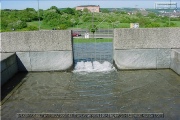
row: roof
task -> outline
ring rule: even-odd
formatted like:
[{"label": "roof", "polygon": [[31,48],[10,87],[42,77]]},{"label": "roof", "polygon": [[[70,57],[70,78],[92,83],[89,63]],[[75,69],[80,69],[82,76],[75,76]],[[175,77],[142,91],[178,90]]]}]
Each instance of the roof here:
[{"label": "roof", "polygon": [[79,5],[81,6],[76,6],[79,7],[99,7],[99,5]]},{"label": "roof", "polygon": [[155,4],[167,5],[171,5],[169,4],[173,5],[175,5],[173,4],[177,5],[177,2],[155,2]]}]

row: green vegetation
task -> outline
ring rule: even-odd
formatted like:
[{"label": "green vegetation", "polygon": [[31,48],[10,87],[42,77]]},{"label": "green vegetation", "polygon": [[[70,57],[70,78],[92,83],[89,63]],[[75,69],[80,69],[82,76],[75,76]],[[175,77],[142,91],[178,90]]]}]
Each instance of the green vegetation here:
[{"label": "green vegetation", "polygon": [[180,21],[170,21],[173,23],[178,27],[180,27]]},{"label": "green vegetation", "polygon": [[73,41],[75,43],[90,43],[97,42],[95,43],[108,42],[112,42],[112,39],[108,38],[91,38],[87,39],[83,38],[74,38]]},{"label": "green vegetation", "polygon": [[52,29],[52,27],[48,26],[50,25],[45,24],[44,25],[42,21],[38,22],[40,21],[33,21],[31,22],[27,22],[27,25],[30,26],[34,26],[38,27],[40,24],[40,28],[43,29]]},{"label": "green vegetation", "polygon": [[[100,29],[122,28],[128,28],[130,27],[130,23],[138,23],[140,24],[140,28],[144,28],[165,27],[180,27],[180,17],[170,19],[171,21],[170,26],[169,23],[169,19],[167,16],[163,17],[159,15],[158,11],[149,9],[146,11],[148,11],[147,15],[145,15],[136,9],[135,8],[131,9],[130,8],[124,9],[112,9],[102,8],[100,13],[92,13],[87,10],[83,11],[77,11],[73,8],[66,8],[60,9],[55,6],[53,6],[46,10],[39,9],[41,10],[38,11],[33,8],[27,8],[23,10],[13,10],[7,9],[1,10],[1,26],[0,30],[3,31],[29,31],[41,29],[50,30],[54,29],[59,30],[77,28],[86,29],[93,33],[97,30]],[[127,12],[133,12],[134,10],[135,14],[130,14]]]}]

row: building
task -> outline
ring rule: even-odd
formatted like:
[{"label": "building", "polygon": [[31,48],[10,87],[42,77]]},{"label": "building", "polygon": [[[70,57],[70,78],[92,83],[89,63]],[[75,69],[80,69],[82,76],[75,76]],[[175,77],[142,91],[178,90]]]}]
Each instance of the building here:
[{"label": "building", "polygon": [[157,2],[154,4],[154,8],[157,9],[177,9],[177,3],[175,2]]},{"label": "building", "polygon": [[130,23],[130,28],[139,28],[139,23]]},{"label": "building", "polygon": [[100,6],[98,5],[81,5],[83,6],[78,6],[77,5],[76,10],[81,10],[82,11],[86,8],[91,12],[100,12]]}]

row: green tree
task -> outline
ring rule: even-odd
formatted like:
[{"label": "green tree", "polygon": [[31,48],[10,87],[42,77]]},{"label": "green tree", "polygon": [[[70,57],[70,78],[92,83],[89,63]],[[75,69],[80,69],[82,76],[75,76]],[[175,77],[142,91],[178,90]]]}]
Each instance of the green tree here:
[{"label": "green tree", "polygon": [[99,10],[103,13],[109,13],[110,11],[106,8],[103,9],[103,8]]},{"label": "green tree", "polygon": [[120,14],[127,14],[127,12],[125,11],[120,11]]},{"label": "green tree", "polygon": [[138,17],[143,17],[143,15],[139,12],[137,12],[136,15]]},{"label": "green tree", "polygon": [[120,17],[121,24],[122,23],[130,23],[131,21],[130,17],[126,16],[124,16]]},{"label": "green tree", "polygon": [[159,23],[151,22],[150,23],[145,25],[146,28],[155,28],[160,27],[160,24]]},{"label": "green tree", "polygon": [[176,27],[176,24],[172,22],[171,21],[169,25],[169,22],[164,22],[166,23],[162,26],[165,27]]},{"label": "green tree", "polygon": [[2,30],[6,30],[8,26],[8,21],[6,21],[6,20],[2,18],[1,23],[1,28]]},{"label": "green tree", "polygon": [[47,10],[52,11],[53,11],[59,14],[61,13],[59,9],[55,6],[52,6]]},{"label": "green tree", "polygon": [[89,11],[86,7],[85,9],[84,7],[83,12],[89,12]]},{"label": "green tree", "polygon": [[39,9],[39,14],[40,20],[43,20],[44,12],[44,10],[43,9]]},{"label": "green tree", "polygon": [[24,10],[29,11],[36,12],[34,8],[27,8]]},{"label": "green tree", "polygon": [[7,28],[11,30],[12,29],[19,29],[26,28],[27,27],[27,23],[23,21],[19,20],[15,22],[13,22],[8,24]]},{"label": "green tree", "polygon": [[93,37],[94,39],[94,34],[98,29],[96,25],[93,25],[89,26],[90,33],[91,31],[93,33]]},{"label": "green tree", "polygon": [[67,9],[63,10],[63,12],[68,14],[75,15],[75,11],[71,8],[65,8]]},{"label": "green tree", "polygon": [[80,10],[75,10],[74,13],[75,11],[75,16],[78,17],[82,16],[82,11]]},{"label": "green tree", "polygon": [[38,20],[38,15],[36,11],[31,8],[27,8],[24,10],[22,10],[18,12],[20,14],[17,15],[18,19],[18,20],[27,21],[25,22],[30,22],[36,20]]},{"label": "green tree", "polygon": [[157,15],[154,13],[150,12],[150,14],[149,12],[147,16],[151,18],[157,18]]},{"label": "green tree", "polygon": [[141,25],[139,26],[144,27],[146,26],[150,23],[151,23],[150,19],[149,18],[145,18],[144,17],[140,18],[137,22]]},{"label": "green tree", "polygon": [[43,23],[46,24],[47,24],[52,27],[55,27],[60,24],[60,19],[61,17],[58,13],[54,12],[46,12],[44,15],[43,19]]},{"label": "green tree", "polygon": [[116,21],[112,23],[113,28],[118,28],[120,24],[120,21]]}]

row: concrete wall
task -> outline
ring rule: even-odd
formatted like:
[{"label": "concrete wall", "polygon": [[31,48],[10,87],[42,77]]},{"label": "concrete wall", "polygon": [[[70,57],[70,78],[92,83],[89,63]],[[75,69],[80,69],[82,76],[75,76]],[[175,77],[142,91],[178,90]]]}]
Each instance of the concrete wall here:
[{"label": "concrete wall", "polygon": [[[114,48],[114,59],[115,63],[119,69],[148,69],[167,68],[171,68],[175,69],[170,61],[174,60],[171,54],[171,48],[176,49],[180,48],[180,28],[151,28],[147,29],[114,29],[114,42],[113,40]],[[1,52],[16,52],[17,54],[18,69],[21,71],[54,71],[54,70],[58,71],[70,69],[73,64],[72,39],[70,30],[64,30],[62,31],[44,31],[22,32],[9,32],[0,34],[2,38],[1,41]],[[177,70],[175,71],[179,71],[178,67]]]},{"label": "concrete wall", "polygon": [[148,28],[132,29],[127,28],[123,29],[115,29],[114,32],[114,48],[115,50],[124,49],[146,49],[151,48],[149,49],[158,48],[180,48],[180,28]]},{"label": "concrete wall", "polygon": [[71,31],[69,30],[55,30],[53,31],[42,31],[22,32],[10,32],[2,33],[1,35],[2,39],[1,40],[1,52],[16,52],[17,56],[18,67],[19,71],[62,71],[70,69],[73,64],[72,40]]},{"label": "concrete wall", "polygon": [[127,50],[115,50],[114,53],[114,59],[116,66],[120,69],[155,69],[166,68],[170,68],[171,49],[131,49]]},{"label": "concrete wall", "polygon": [[53,31],[41,31],[23,32],[5,32],[1,34],[1,48],[1,52],[18,52],[37,51],[72,51],[72,42],[71,31],[69,30],[55,30]]},{"label": "concrete wall", "polygon": [[62,71],[71,69],[71,68],[73,64],[73,58],[72,51],[47,51],[43,52],[16,52],[17,56],[18,65],[19,69],[19,71]]},{"label": "concrete wall", "polygon": [[171,56],[171,49],[176,49],[180,48],[180,28],[147,28],[149,29],[143,28],[139,28],[141,29],[115,29],[114,32],[114,39],[113,43],[114,51],[114,61],[118,69],[151,69],[166,68],[170,68],[172,59]]},{"label": "concrete wall", "polygon": [[170,68],[180,75],[180,49],[172,49],[171,54],[171,63]]},{"label": "concrete wall", "polygon": [[18,68],[17,64],[16,57],[15,53],[1,53],[1,81],[0,79],[1,83],[1,86],[6,82],[15,74],[18,72]]}]

